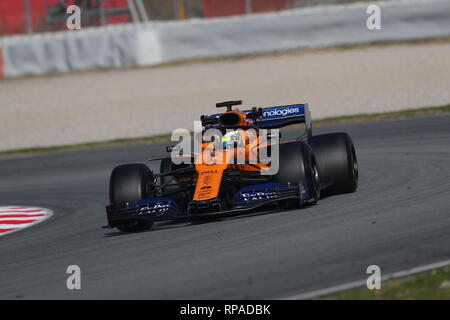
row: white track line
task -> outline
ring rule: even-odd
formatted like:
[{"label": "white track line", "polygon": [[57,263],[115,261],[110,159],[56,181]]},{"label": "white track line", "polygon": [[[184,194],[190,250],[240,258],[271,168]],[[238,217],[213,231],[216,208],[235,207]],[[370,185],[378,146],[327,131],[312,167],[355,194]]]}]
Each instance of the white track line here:
[{"label": "white track line", "polygon": [[[367,279],[350,282],[343,284],[313,291],[301,294],[284,297],[278,300],[304,300],[316,298],[327,295],[346,290],[351,289],[358,287],[365,286]],[[391,273],[381,277],[381,281],[385,281],[405,277],[410,275],[427,271],[438,268],[444,267],[450,265],[450,260],[446,260],[413,268]]]}]

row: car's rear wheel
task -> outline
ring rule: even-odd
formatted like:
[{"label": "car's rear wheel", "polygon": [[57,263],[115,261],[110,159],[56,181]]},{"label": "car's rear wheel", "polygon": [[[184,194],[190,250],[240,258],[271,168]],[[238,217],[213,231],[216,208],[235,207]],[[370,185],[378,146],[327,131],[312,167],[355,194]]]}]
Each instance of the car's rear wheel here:
[{"label": "car's rear wheel", "polygon": [[[154,178],[150,169],[145,164],[127,164],[123,165],[120,165],[114,168],[111,174],[109,191],[110,203],[114,206],[118,208],[133,204],[138,201],[153,196]],[[152,226],[152,222],[140,221],[129,221],[116,227],[120,230],[128,232],[144,230],[149,228]]]},{"label": "car's rear wheel", "polygon": [[351,137],[346,133],[332,133],[314,136],[310,140],[310,144],[316,157],[319,174],[322,185],[327,186],[327,193],[332,194],[348,193],[356,191],[358,184],[358,166],[355,148]]}]

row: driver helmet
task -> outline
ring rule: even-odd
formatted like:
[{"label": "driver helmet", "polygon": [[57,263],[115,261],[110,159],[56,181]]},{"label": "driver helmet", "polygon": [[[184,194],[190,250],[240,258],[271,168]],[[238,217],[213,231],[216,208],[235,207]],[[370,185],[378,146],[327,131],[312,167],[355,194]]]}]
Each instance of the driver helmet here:
[{"label": "driver helmet", "polygon": [[222,148],[225,149],[229,149],[235,147],[240,147],[244,146],[243,139],[241,133],[238,131],[233,131],[224,135],[222,139]]}]

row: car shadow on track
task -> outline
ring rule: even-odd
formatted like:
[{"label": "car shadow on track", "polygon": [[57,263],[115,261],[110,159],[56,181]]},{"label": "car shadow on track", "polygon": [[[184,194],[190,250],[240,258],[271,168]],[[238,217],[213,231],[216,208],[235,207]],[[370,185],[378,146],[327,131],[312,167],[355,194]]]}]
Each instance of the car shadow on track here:
[{"label": "car shadow on track", "polygon": [[302,208],[276,209],[243,213],[237,214],[232,216],[216,218],[208,218],[187,222],[169,221],[156,223],[151,229],[141,231],[131,232],[123,232],[118,230],[110,232],[104,234],[104,238],[114,237],[119,236],[123,236],[129,234],[143,233],[150,232],[154,232],[177,228],[186,227],[203,224],[214,223],[236,219],[241,219],[266,215],[280,214],[287,213],[301,209],[302,211],[305,210],[305,214],[308,210],[307,209],[314,206],[307,206]]}]

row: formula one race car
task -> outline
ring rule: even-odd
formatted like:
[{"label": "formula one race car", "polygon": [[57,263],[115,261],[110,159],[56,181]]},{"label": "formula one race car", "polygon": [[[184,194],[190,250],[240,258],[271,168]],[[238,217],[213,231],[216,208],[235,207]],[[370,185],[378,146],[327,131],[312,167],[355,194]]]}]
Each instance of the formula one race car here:
[{"label": "formula one race car", "polygon": [[[166,148],[170,156],[151,160],[160,161],[160,173],[153,173],[145,164],[126,164],[117,166],[112,172],[110,179],[110,205],[106,206],[108,227],[115,227],[122,231],[136,231],[150,228],[154,221],[206,219],[254,211],[258,209],[272,207],[276,209],[313,205],[320,199],[321,193],[332,194],[355,192],[358,184],[358,169],[354,144],[348,133],[331,133],[313,136],[308,104],[300,104],[247,110],[231,109],[236,105],[240,105],[242,101],[226,101],[215,106],[227,108],[227,112],[201,117],[201,129],[193,139]],[[279,128],[299,123],[304,124],[305,129],[294,141],[280,141]],[[192,143],[195,149],[191,153]]]}]

